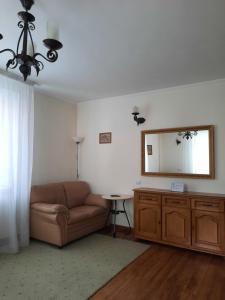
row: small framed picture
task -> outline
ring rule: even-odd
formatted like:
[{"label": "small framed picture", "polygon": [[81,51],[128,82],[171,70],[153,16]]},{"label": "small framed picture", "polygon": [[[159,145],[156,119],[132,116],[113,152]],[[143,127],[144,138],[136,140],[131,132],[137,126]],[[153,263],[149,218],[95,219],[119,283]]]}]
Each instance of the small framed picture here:
[{"label": "small framed picture", "polygon": [[148,155],[152,155],[152,145],[147,145],[147,153]]},{"label": "small framed picture", "polygon": [[107,132],[105,133],[99,133],[99,144],[108,144],[112,143],[112,134],[111,132]]}]

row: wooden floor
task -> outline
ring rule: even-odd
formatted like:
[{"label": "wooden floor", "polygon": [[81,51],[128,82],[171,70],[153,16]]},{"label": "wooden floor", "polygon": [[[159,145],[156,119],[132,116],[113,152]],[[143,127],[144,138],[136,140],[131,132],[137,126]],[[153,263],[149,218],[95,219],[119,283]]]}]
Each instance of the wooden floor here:
[{"label": "wooden floor", "polygon": [[[151,248],[129,265],[117,275],[94,295],[89,299],[94,300],[102,300],[106,299],[111,300],[177,300],[225,300],[225,259],[220,257],[161,245],[150,242]],[[119,232],[117,236],[123,238],[133,239],[132,235],[127,235],[123,232]],[[102,234],[108,234],[103,231]]]}]

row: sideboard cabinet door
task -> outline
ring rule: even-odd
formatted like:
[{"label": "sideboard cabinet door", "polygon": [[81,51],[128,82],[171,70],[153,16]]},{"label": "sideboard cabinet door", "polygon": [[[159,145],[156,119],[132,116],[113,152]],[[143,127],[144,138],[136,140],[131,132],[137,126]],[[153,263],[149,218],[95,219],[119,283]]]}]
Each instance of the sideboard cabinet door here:
[{"label": "sideboard cabinet door", "polygon": [[136,206],[135,215],[135,236],[140,238],[154,240],[161,240],[161,207],[152,205],[138,203]]},{"label": "sideboard cabinet door", "polygon": [[191,216],[190,209],[186,209],[171,207],[163,207],[162,214],[162,240],[167,242],[170,243],[174,243],[183,246],[189,246],[191,243],[191,237],[190,239],[191,231]]},{"label": "sideboard cabinet door", "polygon": [[224,213],[214,212],[203,211],[197,210],[192,210],[192,246],[197,249],[209,251],[223,252],[225,251],[224,238]]}]

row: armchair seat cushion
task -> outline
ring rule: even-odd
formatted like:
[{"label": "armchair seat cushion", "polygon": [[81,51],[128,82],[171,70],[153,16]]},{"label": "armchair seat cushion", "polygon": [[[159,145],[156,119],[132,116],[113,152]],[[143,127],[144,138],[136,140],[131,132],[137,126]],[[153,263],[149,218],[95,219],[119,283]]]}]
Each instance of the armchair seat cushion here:
[{"label": "armchair seat cushion", "polygon": [[104,214],[107,211],[103,207],[86,205],[82,205],[71,209],[69,211],[69,217],[68,224],[71,224],[79,222],[83,220],[90,219],[88,218],[94,217],[98,215]]}]

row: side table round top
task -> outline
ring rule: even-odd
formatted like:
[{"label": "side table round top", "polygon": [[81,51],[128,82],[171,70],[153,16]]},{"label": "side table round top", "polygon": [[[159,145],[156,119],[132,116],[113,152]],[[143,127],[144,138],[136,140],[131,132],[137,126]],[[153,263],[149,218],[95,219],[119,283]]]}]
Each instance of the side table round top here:
[{"label": "side table round top", "polygon": [[113,200],[111,201],[116,200],[127,200],[132,199],[132,196],[131,195],[119,194],[110,194],[106,195],[103,195],[102,198],[108,200]]}]

